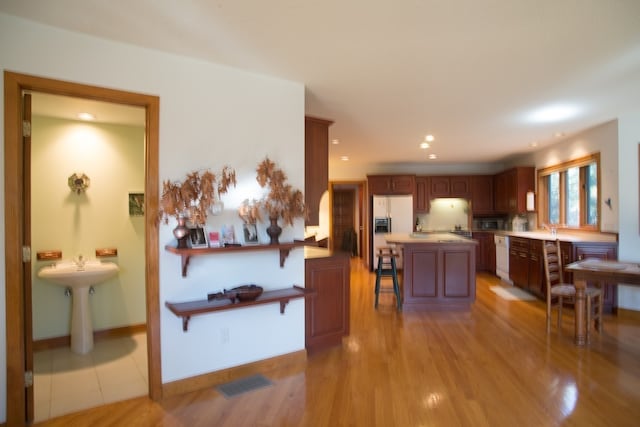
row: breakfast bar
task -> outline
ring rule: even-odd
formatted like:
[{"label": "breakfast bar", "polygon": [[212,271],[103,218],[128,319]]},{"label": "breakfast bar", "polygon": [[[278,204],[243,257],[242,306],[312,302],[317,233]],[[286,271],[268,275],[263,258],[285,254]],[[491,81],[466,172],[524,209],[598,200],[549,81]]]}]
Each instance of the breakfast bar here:
[{"label": "breakfast bar", "polygon": [[389,234],[385,236],[387,242],[401,247],[403,252],[402,268],[403,310],[436,310],[467,309],[475,300],[476,293],[475,282],[475,261],[477,241],[450,233],[408,233],[406,234]]}]

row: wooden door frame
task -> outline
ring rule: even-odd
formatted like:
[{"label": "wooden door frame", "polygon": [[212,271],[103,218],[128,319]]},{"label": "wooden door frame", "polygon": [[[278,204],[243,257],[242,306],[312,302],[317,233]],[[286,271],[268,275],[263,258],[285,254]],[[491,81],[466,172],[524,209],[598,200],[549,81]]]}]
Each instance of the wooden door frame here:
[{"label": "wooden door frame", "polygon": [[[22,244],[24,227],[23,218],[23,168],[21,95],[25,90],[90,99],[100,101],[143,107],[146,113],[145,128],[145,212],[152,213],[158,211],[159,183],[159,97],[56,80],[6,71],[4,71],[4,138],[5,240],[5,289],[7,388],[7,426],[25,426],[25,383],[24,372],[25,350],[24,340],[25,332],[25,315],[22,302],[24,297],[23,280]],[[145,217],[145,279],[149,397],[154,400],[161,400],[162,394],[160,340],[158,224],[155,215],[148,213]]]}]

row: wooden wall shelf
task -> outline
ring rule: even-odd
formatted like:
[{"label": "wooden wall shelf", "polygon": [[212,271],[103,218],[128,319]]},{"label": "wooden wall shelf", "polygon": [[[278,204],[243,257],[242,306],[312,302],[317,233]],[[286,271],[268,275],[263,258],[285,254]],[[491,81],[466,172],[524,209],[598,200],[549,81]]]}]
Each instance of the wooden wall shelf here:
[{"label": "wooden wall shelf", "polygon": [[167,251],[181,256],[182,262],[182,277],[186,277],[189,263],[191,257],[210,254],[249,251],[272,250],[279,250],[280,254],[280,268],[284,267],[285,261],[289,254],[290,250],[298,247],[302,247],[309,244],[302,241],[293,241],[295,242],[277,244],[259,245],[231,246],[225,247],[191,248],[181,249],[171,245],[166,245],[165,248]]},{"label": "wooden wall shelf", "polygon": [[295,284],[292,288],[267,291],[263,292],[257,299],[250,301],[242,301],[232,302],[229,300],[206,300],[208,299],[177,303],[165,302],[166,307],[177,316],[182,318],[182,324],[184,333],[188,330],[188,324],[191,316],[213,312],[265,304],[276,302],[280,302],[280,313],[284,315],[285,307],[291,299],[302,298],[315,295],[315,291],[306,289]]}]

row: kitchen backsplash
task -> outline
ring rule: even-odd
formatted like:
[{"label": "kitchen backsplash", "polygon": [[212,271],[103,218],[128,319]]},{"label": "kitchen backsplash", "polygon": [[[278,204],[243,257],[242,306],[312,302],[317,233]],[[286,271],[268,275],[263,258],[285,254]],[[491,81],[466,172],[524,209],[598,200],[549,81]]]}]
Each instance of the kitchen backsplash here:
[{"label": "kitchen backsplash", "polygon": [[427,231],[438,230],[453,230],[457,225],[463,229],[467,230],[471,228],[471,219],[469,213],[469,205],[467,200],[455,198],[440,198],[431,200],[430,208],[430,212],[426,214],[421,214],[417,217],[419,229]]}]

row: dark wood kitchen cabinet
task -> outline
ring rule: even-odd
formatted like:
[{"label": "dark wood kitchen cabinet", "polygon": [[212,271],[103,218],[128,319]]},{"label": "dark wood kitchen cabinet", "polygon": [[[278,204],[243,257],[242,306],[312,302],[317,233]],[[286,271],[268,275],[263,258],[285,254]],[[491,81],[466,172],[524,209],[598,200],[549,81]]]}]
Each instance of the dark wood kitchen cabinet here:
[{"label": "dark wood kitchen cabinet", "polygon": [[494,206],[496,213],[517,214],[526,212],[526,193],[535,189],[535,167],[516,167],[495,175],[494,180]]},{"label": "dark wood kitchen cabinet", "polygon": [[305,251],[305,289],[312,292],[314,296],[305,300],[305,347],[310,352],[341,344],[343,337],[349,335],[350,323],[350,257],[348,252],[333,252],[327,249],[307,247]]},{"label": "dark wood kitchen cabinet", "polygon": [[472,232],[472,238],[478,242],[476,249],[476,271],[485,271],[495,274],[496,270],[496,251],[494,239],[494,233],[490,232]]},{"label": "dark wood kitchen cabinet", "polygon": [[324,193],[328,188],[328,149],[329,127],[333,122],[329,120],[306,116],[305,121],[305,203],[308,215],[305,221],[305,225],[319,225],[319,206],[321,198]]},{"label": "dark wood kitchen cabinet", "polygon": [[527,290],[529,286],[529,239],[516,237],[511,236],[509,240],[509,278],[513,281],[514,285]]},{"label": "dark wood kitchen cabinet", "polygon": [[476,175],[470,177],[471,209],[474,215],[490,215],[494,214],[494,177],[491,175]]},{"label": "dark wood kitchen cabinet", "polygon": [[367,175],[368,183],[368,190],[370,195],[415,195],[415,175]]},{"label": "dark wood kitchen cabinet", "polygon": [[430,182],[430,178],[426,176],[415,176],[415,185],[416,191],[414,201],[415,199],[414,208],[416,213],[428,213],[430,206],[430,195],[429,190]]},{"label": "dark wood kitchen cabinet", "polygon": [[461,198],[468,198],[470,195],[470,176],[430,176],[430,198],[446,198],[450,197]]}]

